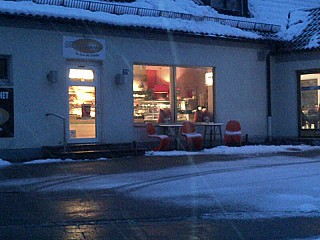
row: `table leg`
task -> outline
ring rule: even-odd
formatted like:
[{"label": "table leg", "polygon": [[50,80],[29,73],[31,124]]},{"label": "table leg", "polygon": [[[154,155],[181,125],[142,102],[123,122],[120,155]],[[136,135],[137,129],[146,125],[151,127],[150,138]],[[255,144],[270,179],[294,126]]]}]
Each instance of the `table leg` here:
[{"label": "table leg", "polygon": [[217,126],[218,128],[219,133],[220,137],[220,144],[223,145],[222,137],[222,133],[221,126]]},{"label": "table leg", "polygon": [[180,133],[179,130],[180,129],[175,129],[175,133],[174,131],[175,135],[174,136],[175,140],[176,148],[178,151],[180,149],[180,145],[179,138],[178,138]]},{"label": "table leg", "polygon": [[[212,134],[215,133],[214,126],[210,126],[210,141],[211,147],[213,147],[213,143]],[[215,135],[214,138],[215,140]]]}]

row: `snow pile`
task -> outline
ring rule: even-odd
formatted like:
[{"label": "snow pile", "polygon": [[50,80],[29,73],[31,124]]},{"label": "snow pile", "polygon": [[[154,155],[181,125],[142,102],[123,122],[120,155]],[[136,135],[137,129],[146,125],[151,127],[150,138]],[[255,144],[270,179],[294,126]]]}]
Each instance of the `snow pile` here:
[{"label": "snow pile", "polygon": [[[23,163],[28,165],[35,164],[39,164],[56,163],[69,162],[73,162],[77,161],[77,162],[81,161],[85,162],[86,161],[94,161],[91,159],[76,160],[70,159],[36,159],[38,160],[34,160]],[[93,160],[95,161],[103,161],[110,160],[107,158],[100,158],[98,159]]]},{"label": "snow pile", "polygon": [[260,21],[280,25],[284,27],[286,26],[288,19],[288,14],[296,10],[315,8],[320,7],[320,0],[297,0],[291,1],[293,0],[249,0],[249,7],[250,11],[253,15],[253,18]]},{"label": "snow pile", "polygon": [[2,159],[0,159],[0,167],[5,167],[11,165],[11,163]]},{"label": "snow pile", "polygon": [[307,48],[311,49],[312,48],[316,48],[320,46],[319,41],[320,43],[320,35],[319,35],[320,33],[316,33],[311,37],[310,41],[306,47]]},{"label": "snow pile", "polygon": [[307,26],[309,23],[309,13],[305,11],[295,11],[290,14],[290,18],[288,23],[286,27],[288,27],[284,35],[283,33],[283,37],[285,40],[289,40],[289,41],[300,35]]},{"label": "snow pile", "polygon": [[229,155],[234,154],[238,155],[249,154],[255,154],[272,153],[302,151],[316,150],[320,150],[320,147],[316,147],[305,145],[282,145],[278,146],[270,145],[272,146],[260,145],[254,145],[250,146],[234,147],[220,146],[209,149],[204,149],[203,151],[197,152],[175,151],[161,152],[157,152],[151,151],[146,153],[147,156],[175,156],[188,155],[211,154],[222,154]]}]

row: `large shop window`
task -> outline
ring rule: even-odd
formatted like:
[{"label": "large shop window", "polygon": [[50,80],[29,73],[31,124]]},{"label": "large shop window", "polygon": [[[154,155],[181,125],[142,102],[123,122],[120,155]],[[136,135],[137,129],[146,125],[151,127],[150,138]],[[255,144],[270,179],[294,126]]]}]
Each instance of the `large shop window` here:
[{"label": "large shop window", "polygon": [[134,123],[176,121],[204,121],[206,117],[213,119],[213,69],[208,67],[182,67],[162,66],[140,65],[134,65],[133,95],[134,99]]},{"label": "large shop window", "polygon": [[301,96],[300,94],[301,101],[300,106],[301,104],[300,117],[301,122],[300,129],[300,135],[303,137],[320,137],[320,78],[320,73],[313,73],[311,74],[304,74],[300,75],[300,90]]}]

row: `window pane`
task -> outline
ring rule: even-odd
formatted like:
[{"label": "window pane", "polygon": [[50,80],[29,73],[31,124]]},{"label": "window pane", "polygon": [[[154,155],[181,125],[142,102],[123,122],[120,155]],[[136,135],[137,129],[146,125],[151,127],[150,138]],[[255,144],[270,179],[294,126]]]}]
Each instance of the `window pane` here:
[{"label": "window pane", "polygon": [[171,114],[170,109],[170,88],[172,80],[172,68],[167,66],[156,66],[134,65],[134,71],[133,90],[134,96],[134,119],[135,123],[144,122],[151,122],[149,121],[157,122],[160,114],[160,110],[164,110],[167,116],[164,116],[164,118],[168,118]]},{"label": "window pane", "polygon": [[96,123],[95,119],[96,97],[96,91],[95,87],[89,86],[69,86],[69,121],[70,137],[71,139],[86,138],[96,138]]},{"label": "window pane", "polygon": [[70,69],[69,74],[69,79],[72,81],[90,82],[93,82],[94,77],[94,73],[93,70],[83,69]]},{"label": "window pane", "polygon": [[229,0],[228,2],[227,0],[226,8],[227,10],[234,11],[239,11],[240,13],[241,8],[241,4],[240,0]]},{"label": "window pane", "polygon": [[187,120],[192,121],[205,121],[207,116],[212,122],[213,118],[213,79],[212,68],[185,68],[180,67],[176,68],[177,102],[177,121],[183,121]]},{"label": "window pane", "polygon": [[8,59],[6,58],[0,57],[0,80],[7,82],[8,80]]},{"label": "window pane", "polygon": [[310,136],[315,133],[306,130],[314,130],[320,128],[320,116],[319,112],[320,96],[320,74],[308,74],[304,75],[301,75],[301,79],[300,83],[301,87],[301,129],[306,131],[303,133]]},{"label": "window pane", "polygon": [[211,2],[211,6],[218,9],[224,9],[225,7],[225,0],[212,0]]},{"label": "window pane", "polygon": [[209,5],[217,10],[218,10],[218,12],[225,14],[235,15],[239,15],[246,16],[248,13],[248,0],[203,0],[204,4],[205,4]]}]

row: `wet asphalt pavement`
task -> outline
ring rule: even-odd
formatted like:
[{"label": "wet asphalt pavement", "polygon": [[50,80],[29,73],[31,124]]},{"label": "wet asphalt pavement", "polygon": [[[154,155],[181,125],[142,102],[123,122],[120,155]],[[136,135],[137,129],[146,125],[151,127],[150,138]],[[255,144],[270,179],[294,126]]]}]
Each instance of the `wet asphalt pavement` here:
[{"label": "wet asphalt pavement", "polygon": [[[55,185],[55,181],[49,181],[41,185],[31,183],[23,188],[9,185],[0,187],[0,239],[140,239],[150,239],[154,240],[163,239],[190,239],[194,240],[203,239],[304,239],[315,236],[320,236],[320,217],[308,218],[277,218],[246,220],[221,219],[209,218],[208,211],[212,215],[220,209],[190,208],[164,205],[156,200],[138,200],[126,195],[110,190],[78,190],[55,192],[42,192],[41,188]],[[193,156],[191,162],[190,157],[135,157],[102,161],[53,163],[49,164],[23,165],[19,164],[0,169],[0,181],[7,181],[48,177],[49,176],[76,175],[76,179],[84,179],[91,174],[112,174],[130,172],[146,171],[202,163],[214,159],[207,156]],[[214,156],[215,161],[241,160],[244,156]],[[320,152],[298,153],[289,153],[300,157],[306,154],[310,157],[319,158]],[[75,177],[63,179],[65,181],[73,181]]]}]

